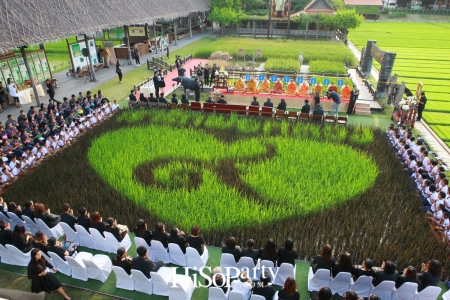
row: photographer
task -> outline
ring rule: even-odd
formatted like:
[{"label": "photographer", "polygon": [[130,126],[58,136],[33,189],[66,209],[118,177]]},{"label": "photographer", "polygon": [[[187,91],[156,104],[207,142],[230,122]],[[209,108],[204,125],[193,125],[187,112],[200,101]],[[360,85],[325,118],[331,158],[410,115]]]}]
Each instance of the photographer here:
[{"label": "photographer", "polygon": [[336,116],[338,115],[339,108],[339,104],[341,103],[339,95],[334,91],[330,88],[329,88],[327,93],[327,97],[328,99],[332,99],[333,101],[331,113],[332,114]]}]

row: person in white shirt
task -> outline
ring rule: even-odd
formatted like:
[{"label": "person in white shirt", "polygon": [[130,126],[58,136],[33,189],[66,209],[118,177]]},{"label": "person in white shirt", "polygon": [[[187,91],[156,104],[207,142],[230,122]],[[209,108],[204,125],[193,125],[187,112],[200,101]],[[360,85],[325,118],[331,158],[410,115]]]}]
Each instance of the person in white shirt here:
[{"label": "person in white shirt", "polygon": [[[429,189],[430,197],[423,201],[424,206],[424,210],[426,206],[430,206],[428,207],[430,208],[434,201],[438,199],[438,195],[436,191],[436,186],[433,184],[432,183],[429,187]],[[427,209],[430,210],[432,210],[431,209]]]},{"label": "person in white shirt", "polygon": [[112,106],[112,111],[114,112],[120,109],[119,105],[117,104],[117,100],[114,100],[114,102]]},{"label": "person in white shirt", "polygon": [[3,175],[2,173],[2,183],[4,183],[8,181],[16,179],[18,177],[13,176],[7,168],[3,168],[2,171]]},{"label": "person in white shirt", "polygon": [[245,299],[249,299],[251,295],[252,284],[252,280],[249,278],[247,272],[241,272],[238,279],[233,281],[231,284],[232,288],[233,291],[242,293],[243,294]]},{"label": "person in white shirt", "polygon": [[14,100],[14,102],[17,108],[20,108],[21,106],[19,97],[21,96],[21,95],[17,87],[11,78],[8,78],[7,81],[8,88],[9,94]]}]

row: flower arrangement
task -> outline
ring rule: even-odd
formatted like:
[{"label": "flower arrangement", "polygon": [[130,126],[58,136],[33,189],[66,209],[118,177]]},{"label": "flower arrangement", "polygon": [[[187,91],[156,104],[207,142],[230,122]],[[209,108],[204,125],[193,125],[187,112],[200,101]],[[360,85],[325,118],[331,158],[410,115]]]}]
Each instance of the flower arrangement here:
[{"label": "flower arrangement", "polygon": [[416,96],[410,96],[406,98],[408,99],[402,99],[399,103],[399,108],[400,106],[402,110],[406,111],[410,110],[410,106],[412,105],[416,105],[417,104],[417,100]]},{"label": "flower arrangement", "polygon": [[407,97],[407,102],[409,102],[409,104],[414,105],[418,104],[417,103],[417,99],[416,96],[411,96]]}]

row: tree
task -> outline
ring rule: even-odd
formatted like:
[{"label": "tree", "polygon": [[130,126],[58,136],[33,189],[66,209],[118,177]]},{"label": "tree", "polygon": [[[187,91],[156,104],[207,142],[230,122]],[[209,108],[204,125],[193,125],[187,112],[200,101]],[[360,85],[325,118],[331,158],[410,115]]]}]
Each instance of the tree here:
[{"label": "tree", "polygon": [[364,20],[364,18],[362,15],[358,14],[353,10],[339,10],[334,17],[334,26],[343,31],[345,41],[347,41],[347,36],[349,32],[349,29],[354,29],[358,27]]},{"label": "tree", "polygon": [[238,10],[240,9],[241,5],[241,4],[240,0],[211,0],[210,2],[210,6],[212,9],[217,8],[231,8],[237,11]]},{"label": "tree", "polygon": [[291,12],[297,12],[302,10],[312,1],[310,0],[291,0]]},{"label": "tree", "polygon": [[268,9],[268,4],[265,2],[267,1],[259,0],[241,0],[241,7],[244,11],[256,9]]},{"label": "tree", "polygon": [[346,9],[345,8],[345,5],[344,0],[328,0],[330,5],[332,6],[335,11],[342,10]]},{"label": "tree", "polygon": [[221,34],[224,35],[225,31],[225,26],[230,26],[239,24],[240,21],[244,15],[240,10],[236,10],[230,7],[218,8],[214,7],[211,12],[209,18],[213,21],[217,22],[221,27]]}]

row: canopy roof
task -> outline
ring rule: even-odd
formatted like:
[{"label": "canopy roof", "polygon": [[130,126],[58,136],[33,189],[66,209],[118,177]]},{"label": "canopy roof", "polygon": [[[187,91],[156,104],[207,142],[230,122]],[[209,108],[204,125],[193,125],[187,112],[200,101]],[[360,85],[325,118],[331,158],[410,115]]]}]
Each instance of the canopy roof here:
[{"label": "canopy roof", "polygon": [[9,50],[23,46],[43,43],[79,34],[87,34],[92,35],[97,31],[134,24],[152,24],[154,20],[159,19],[171,20],[197,12],[210,11],[209,0],[44,0],[5,0],[0,2],[0,50]]},{"label": "canopy roof", "polygon": [[346,0],[344,1],[346,6],[350,5],[367,6],[383,6],[383,4],[382,0]]},{"label": "canopy roof", "polygon": [[317,14],[322,13],[332,15],[335,13],[332,7],[328,2],[327,0],[312,0],[305,8],[302,13],[311,14]]}]

